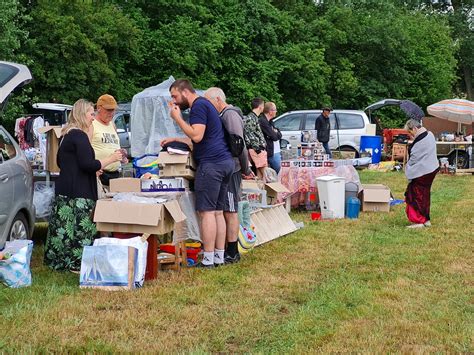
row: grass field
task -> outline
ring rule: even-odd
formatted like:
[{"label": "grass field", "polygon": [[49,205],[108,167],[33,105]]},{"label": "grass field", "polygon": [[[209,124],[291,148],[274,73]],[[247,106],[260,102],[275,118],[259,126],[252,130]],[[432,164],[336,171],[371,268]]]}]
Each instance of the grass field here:
[{"label": "grass field", "polygon": [[[293,220],[305,222],[305,228],[256,249],[244,257],[241,263],[212,270],[185,270],[180,273],[161,273],[159,279],[136,291],[111,293],[78,289],[78,274],[51,272],[42,265],[44,227],[37,229],[32,265],[33,283],[31,287],[17,290],[0,287],[0,351],[71,352],[226,352],[278,353],[331,352],[474,352],[474,247],[474,176],[437,176],[433,187],[432,202],[432,227],[418,230],[405,229],[407,223],[403,205],[394,207],[390,213],[362,213],[358,220],[340,220],[333,222],[311,222],[308,213],[294,213]],[[402,199],[406,181],[401,173],[364,172],[360,174],[363,183],[384,183],[390,187],[396,198]]]}]

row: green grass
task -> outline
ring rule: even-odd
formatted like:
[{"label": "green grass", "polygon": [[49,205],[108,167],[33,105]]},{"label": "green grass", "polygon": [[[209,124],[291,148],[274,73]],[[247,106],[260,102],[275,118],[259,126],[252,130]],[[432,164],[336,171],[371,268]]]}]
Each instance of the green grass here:
[{"label": "green grass", "polygon": [[[159,274],[159,279],[136,291],[111,293],[78,289],[78,275],[54,272],[41,265],[45,227],[40,225],[35,232],[36,242],[32,263],[33,283],[31,287],[17,290],[0,287],[0,351],[111,352],[119,351],[300,353],[305,352],[473,352],[474,317],[473,266],[474,178],[470,176],[438,176],[433,187],[432,202],[432,228],[408,230],[403,205],[394,207],[390,213],[361,213],[359,220],[310,221],[309,213],[293,213],[293,219],[305,222],[305,228],[256,249],[244,257],[241,263],[214,270],[187,270]],[[401,173],[360,172],[363,183],[383,183],[389,186],[396,198],[402,199],[406,181]]]}]

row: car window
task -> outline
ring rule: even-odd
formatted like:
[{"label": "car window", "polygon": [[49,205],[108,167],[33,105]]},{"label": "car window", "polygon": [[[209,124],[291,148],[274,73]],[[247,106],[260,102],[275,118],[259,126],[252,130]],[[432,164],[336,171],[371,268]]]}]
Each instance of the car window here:
[{"label": "car window", "polygon": [[339,129],[355,129],[364,128],[364,121],[362,116],[358,114],[344,113],[338,113],[337,116],[339,123]]},{"label": "car window", "polygon": [[[315,128],[315,123],[318,116],[319,118],[320,113],[308,113],[307,116],[305,126],[305,130],[314,130]],[[334,113],[330,114],[330,129],[336,129],[336,121]]]},{"label": "car window", "polygon": [[0,67],[0,87],[2,87],[6,85],[19,71],[20,70],[16,67],[6,64],[1,64]]},{"label": "car window", "polygon": [[303,113],[297,113],[293,114],[289,114],[274,121],[274,125],[281,131],[296,131],[300,130],[300,125],[304,115]]},{"label": "car window", "polygon": [[16,151],[15,147],[10,139],[2,129],[0,129],[0,161],[4,161],[9,160],[15,157],[16,155]]},{"label": "car window", "polygon": [[123,114],[122,115],[118,115],[115,119],[114,122],[117,129],[121,129],[126,130],[125,122]]},{"label": "car window", "polygon": [[117,129],[122,129],[126,131],[129,131],[130,129],[129,123],[130,119],[130,115],[126,113],[122,114],[120,114],[114,119],[114,123],[115,123]]}]

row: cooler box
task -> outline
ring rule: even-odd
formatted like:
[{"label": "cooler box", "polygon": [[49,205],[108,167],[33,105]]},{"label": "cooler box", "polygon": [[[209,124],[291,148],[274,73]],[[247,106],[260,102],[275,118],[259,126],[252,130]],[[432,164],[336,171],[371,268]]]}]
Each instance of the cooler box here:
[{"label": "cooler box", "polygon": [[344,218],[345,212],[345,178],[331,175],[330,175],[317,178],[317,183],[321,213],[323,219]]},{"label": "cooler box", "polygon": [[375,164],[380,162],[381,160],[382,148],[382,137],[380,136],[361,136],[360,143],[360,152],[367,152],[371,154],[372,158],[372,163]]}]

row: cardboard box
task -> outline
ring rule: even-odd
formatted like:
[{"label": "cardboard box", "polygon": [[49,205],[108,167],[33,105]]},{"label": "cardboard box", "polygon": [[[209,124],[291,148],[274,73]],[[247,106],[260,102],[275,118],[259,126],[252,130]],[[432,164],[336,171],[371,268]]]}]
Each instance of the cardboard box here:
[{"label": "cardboard box", "polygon": [[94,220],[98,231],[111,232],[134,233],[141,234],[145,233],[161,235],[172,231],[175,223],[184,221],[186,217],[182,211],[177,201],[173,200],[162,204],[148,204],[128,202],[119,202],[108,199],[97,200],[94,216]]},{"label": "cardboard box", "polygon": [[116,179],[111,179],[110,182],[110,192],[141,192],[141,180],[137,178],[118,178]]},{"label": "cardboard box", "polygon": [[61,136],[61,132],[62,126],[46,126],[38,129],[38,133],[46,134],[46,139],[47,143],[46,152],[47,156],[45,170],[52,172],[59,172],[60,170],[57,164],[57,155],[59,147],[59,139]]},{"label": "cardboard box", "polygon": [[[278,193],[288,193],[290,192],[285,186],[278,182],[272,183],[267,183],[263,185],[266,192],[267,202],[269,205],[277,203]],[[251,190],[261,190],[262,183],[258,183],[257,181],[253,180],[242,180],[242,189]]]},{"label": "cardboard box", "polygon": [[390,200],[391,194],[390,190],[387,186],[379,184],[363,184],[361,193],[362,211],[383,212],[390,212]]},{"label": "cardboard box", "polygon": [[189,179],[194,179],[195,171],[195,165],[191,154],[181,155],[183,154],[170,154],[167,152],[161,152],[158,157],[157,161],[159,168],[159,177],[183,177]]},{"label": "cardboard box", "polygon": [[141,179],[141,192],[176,192],[185,191],[189,189],[189,183],[187,179],[180,177],[175,178],[171,178],[149,179]]}]

